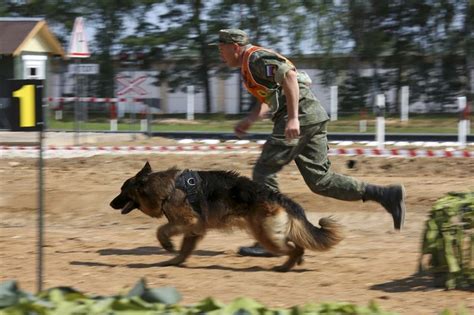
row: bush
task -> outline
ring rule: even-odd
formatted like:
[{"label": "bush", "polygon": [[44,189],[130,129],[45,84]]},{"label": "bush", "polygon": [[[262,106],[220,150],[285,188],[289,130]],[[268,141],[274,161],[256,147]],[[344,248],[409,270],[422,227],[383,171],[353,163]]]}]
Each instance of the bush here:
[{"label": "bush", "polygon": [[112,314],[125,314],[129,315],[154,314],[218,314],[222,315],[233,314],[262,314],[269,315],[273,314],[286,315],[312,314],[341,315],[347,314],[358,315],[364,314],[379,315],[388,315],[392,313],[382,311],[374,302],[367,307],[362,307],[347,303],[333,303],[309,304],[302,306],[295,306],[288,309],[270,309],[250,298],[239,298],[227,305],[212,298],[205,299],[196,304],[187,306],[181,306],[177,304],[181,298],[180,294],[172,287],[152,289],[148,288],[142,278],[128,293],[109,297],[96,296],[90,297],[69,287],[60,287],[47,290],[35,295],[23,292],[18,287],[16,281],[8,281],[0,284],[0,314],[4,315],[37,314],[79,315]]},{"label": "bush", "polygon": [[[467,193],[450,193],[436,202],[431,211],[430,218],[427,222],[423,236],[422,255],[420,262],[420,271],[426,271],[433,275],[436,286],[443,286],[447,289],[461,288],[461,289],[474,287],[474,273],[473,268],[474,258],[474,192]],[[425,255],[429,255],[429,259],[428,266],[423,266],[421,262]]]}]

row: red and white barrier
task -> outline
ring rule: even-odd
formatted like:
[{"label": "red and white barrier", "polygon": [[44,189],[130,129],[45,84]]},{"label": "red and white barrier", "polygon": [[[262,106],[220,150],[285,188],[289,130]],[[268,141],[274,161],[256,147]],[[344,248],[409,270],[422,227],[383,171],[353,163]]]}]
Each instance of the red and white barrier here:
[{"label": "red and white barrier", "polygon": [[[44,151],[69,152],[87,152],[97,154],[139,154],[146,153],[169,154],[215,154],[238,153],[247,153],[256,154],[260,152],[262,146],[228,145],[195,145],[161,146],[55,146],[52,145],[45,147]],[[452,158],[474,158],[474,151],[464,150],[432,150],[410,149],[383,149],[345,148],[329,149],[329,155],[369,156],[374,157],[389,157],[412,158],[417,157]],[[0,146],[0,153],[18,153],[30,151],[36,151],[40,148],[36,146]]]},{"label": "red and white barrier", "polygon": [[87,97],[45,97],[47,98],[43,98],[43,101],[51,103],[59,103],[76,101],[77,100],[81,102],[92,103],[108,103],[113,102],[111,103],[122,102],[142,102],[146,99],[144,98],[107,98]]}]

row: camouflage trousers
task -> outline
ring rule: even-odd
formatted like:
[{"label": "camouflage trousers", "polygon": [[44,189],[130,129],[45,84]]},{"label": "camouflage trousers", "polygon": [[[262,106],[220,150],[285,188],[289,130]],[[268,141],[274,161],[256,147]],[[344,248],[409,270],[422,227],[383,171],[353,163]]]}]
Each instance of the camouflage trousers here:
[{"label": "camouflage trousers", "polygon": [[262,152],[253,170],[253,179],[264,184],[273,189],[278,190],[277,173],[286,165],[294,160],[307,185],[314,193],[342,200],[362,200],[363,193],[365,188],[365,183],[352,177],[332,172],[330,169],[331,163],[328,158],[327,121],[307,126],[301,126],[300,131],[300,138],[292,141],[286,141],[284,133],[285,121],[275,123],[272,134],[263,146]]}]

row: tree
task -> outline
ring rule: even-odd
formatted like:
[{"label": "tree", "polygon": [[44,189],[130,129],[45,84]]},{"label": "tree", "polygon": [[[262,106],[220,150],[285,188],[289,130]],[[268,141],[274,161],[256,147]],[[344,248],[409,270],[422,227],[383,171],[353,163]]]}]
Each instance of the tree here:
[{"label": "tree", "polygon": [[467,69],[463,62],[469,54],[469,43],[472,39],[472,33],[461,21],[469,23],[469,13],[467,0],[462,1],[448,0],[439,1],[429,0],[418,0],[408,1],[399,0],[388,3],[381,2],[375,7],[384,9],[376,11],[376,16],[380,20],[379,29],[387,34],[389,45],[386,57],[382,58],[384,69],[395,69],[387,74],[391,87],[395,87],[397,97],[395,103],[399,104],[400,88],[405,85],[410,86],[410,97],[412,101],[423,97],[426,102],[439,105],[452,104],[456,96],[461,92]]},{"label": "tree", "polygon": [[[302,50],[301,42],[306,35],[308,28],[306,27],[311,18],[305,7],[305,1],[265,0],[259,0],[255,1],[243,0],[234,1],[226,0],[222,0],[215,5],[209,12],[210,20],[209,26],[210,36],[217,36],[218,30],[224,28],[238,28],[247,32],[253,45],[265,46],[282,53],[287,54],[300,54]],[[250,105],[245,107],[243,95],[248,95],[239,84],[239,107],[240,111],[248,110],[256,105],[257,101],[253,96],[249,96],[250,100]],[[217,74],[225,77],[236,70],[229,70],[222,63],[216,65],[217,70]],[[240,72],[238,72],[240,81]]]},{"label": "tree", "polygon": [[119,44],[119,40],[122,36],[124,28],[124,19],[128,16],[133,13],[135,8],[140,6],[143,0],[139,1],[127,0],[101,0],[88,2],[77,0],[31,0],[33,1],[17,2],[10,1],[6,3],[6,8],[10,16],[39,16],[44,17],[55,30],[58,37],[61,42],[66,46],[69,39],[75,18],[82,15],[96,27],[95,40],[95,45],[91,45],[94,49],[92,58],[96,58],[100,66],[99,83],[96,89],[97,95],[110,97],[114,95],[115,90],[114,85],[114,76],[115,72],[112,57]]},{"label": "tree", "polygon": [[63,45],[67,44],[73,25],[75,17],[79,16],[80,8],[80,0],[42,0],[44,1],[35,0],[31,1],[2,1],[0,4],[0,16],[23,17],[41,17],[47,20],[50,27],[53,28],[58,39]]},{"label": "tree", "polygon": [[110,97],[115,94],[115,84],[114,79],[116,73],[113,60],[113,55],[117,53],[119,49],[120,40],[124,32],[125,26],[125,18],[133,13],[133,10],[141,3],[133,0],[99,0],[83,3],[84,15],[88,17],[96,27],[96,31],[94,37],[95,41],[96,55],[95,57],[99,64],[100,69],[98,85],[97,86],[96,95]]},{"label": "tree", "polygon": [[160,63],[167,66],[160,70],[156,84],[166,81],[172,90],[183,89],[190,84],[196,86],[197,91],[204,90],[206,112],[211,112],[210,67],[210,60],[218,53],[209,46],[207,21],[205,17],[209,4],[198,0],[184,0],[176,1],[166,0],[154,5],[160,5],[160,10],[157,10],[157,23],[150,25],[140,33],[126,37],[122,42],[128,48],[139,47],[145,51],[146,59],[150,61],[159,59]]},{"label": "tree", "polygon": [[342,83],[339,90],[340,108],[341,111],[348,113],[360,112],[367,109],[367,103],[371,79],[367,77],[363,77],[356,71],[353,70],[348,72],[345,79]]}]

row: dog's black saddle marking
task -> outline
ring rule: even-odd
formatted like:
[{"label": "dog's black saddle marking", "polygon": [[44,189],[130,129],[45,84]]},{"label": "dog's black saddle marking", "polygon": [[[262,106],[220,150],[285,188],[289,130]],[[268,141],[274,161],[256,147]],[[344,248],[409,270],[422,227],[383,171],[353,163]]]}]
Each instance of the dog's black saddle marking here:
[{"label": "dog's black saddle marking", "polygon": [[201,206],[202,192],[201,187],[202,179],[199,175],[198,172],[189,170],[184,170],[181,174],[176,180],[175,187],[185,192],[189,203],[190,203],[193,208],[193,210],[201,216],[203,216],[203,212]]}]

